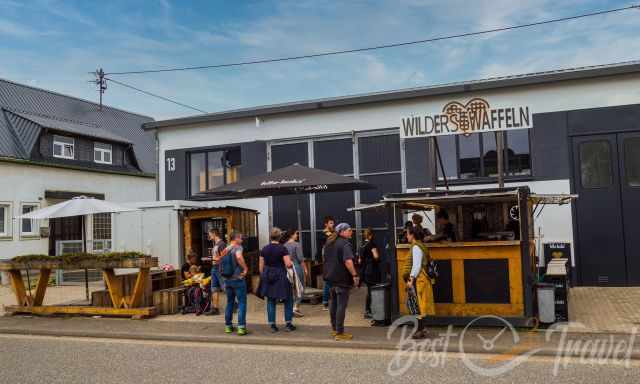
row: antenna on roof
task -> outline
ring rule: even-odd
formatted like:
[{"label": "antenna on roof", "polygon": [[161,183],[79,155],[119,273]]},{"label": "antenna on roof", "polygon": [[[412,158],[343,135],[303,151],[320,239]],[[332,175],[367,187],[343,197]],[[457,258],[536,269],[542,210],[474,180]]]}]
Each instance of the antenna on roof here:
[{"label": "antenna on roof", "polygon": [[102,68],[100,68],[95,71],[96,80],[94,81],[98,89],[99,95],[99,110],[102,110],[102,104],[103,94],[107,88],[107,85],[105,77],[105,73]]}]

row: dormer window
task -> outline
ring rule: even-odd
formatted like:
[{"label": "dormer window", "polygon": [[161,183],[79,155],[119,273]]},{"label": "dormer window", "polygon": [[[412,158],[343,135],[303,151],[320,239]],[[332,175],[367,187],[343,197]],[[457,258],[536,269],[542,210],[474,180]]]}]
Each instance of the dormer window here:
[{"label": "dormer window", "polygon": [[74,159],[74,139],[69,137],[54,135],[53,140],[53,156],[57,158],[70,159]]},{"label": "dormer window", "polygon": [[94,160],[96,163],[107,164],[112,164],[112,144],[107,144],[95,142],[94,145]]}]

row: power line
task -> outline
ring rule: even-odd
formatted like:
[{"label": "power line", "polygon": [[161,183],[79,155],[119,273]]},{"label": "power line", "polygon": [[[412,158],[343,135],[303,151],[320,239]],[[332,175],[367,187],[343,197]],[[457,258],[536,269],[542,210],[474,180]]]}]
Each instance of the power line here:
[{"label": "power line", "polygon": [[128,84],[117,81],[110,78],[105,77],[104,79],[111,82],[119,85],[139,92],[171,103],[193,110],[206,114],[209,113],[208,112],[186,104],[170,99],[166,97],[155,94],[141,89]]},{"label": "power line", "polygon": [[336,51],[332,51],[305,55],[266,59],[260,59],[231,63],[197,66],[132,71],[107,73],[107,75],[125,75],[170,72],[222,68],[287,61],[297,60],[353,53],[377,50],[419,44],[429,43],[451,39],[475,36],[524,28],[585,18],[595,16],[627,11],[633,9],[640,9],[640,5],[631,5],[629,6],[582,14],[578,15],[535,22],[525,24],[502,27],[479,31],[436,37],[426,39],[360,48]]}]

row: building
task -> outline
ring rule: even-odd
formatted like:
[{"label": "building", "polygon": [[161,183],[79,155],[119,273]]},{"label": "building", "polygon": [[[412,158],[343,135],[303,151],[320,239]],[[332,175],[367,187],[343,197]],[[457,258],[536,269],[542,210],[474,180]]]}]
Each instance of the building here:
[{"label": "building", "polygon": [[[193,194],[243,177],[282,167],[294,162],[364,179],[378,186],[378,190],[311,195],[304,199],[302,240],[307,254],[315,254],[324,216],[330,214],[342,220],[379,231],[386,226],[385,217],[374,212],[349,213],[345,209],[361,203],[375,202],[385,193],[411,191],[444,185],[442,169],[436,178],[432,178],[433,158],[427,136],[437,135],[445,176],[451,188],[475,188],[496,186],[497,164],[495,131],[504,131],[506,186],[527,185],[535,193],[574,193],[580,196],[574,205],[543,211],[535,229],[541,251],[543,243],[566,243],[571,251],[574,283],[581,285],[640,285],[640,61],[599,66],[568,69],[393,91],[272,105],[145,123],[144,129],[157,134],[159,145],[159,199],[190,199]],[[265,198],[259,211],[269,212],[269,222],[282,227],[296,227],[295,205],[291,197]]]},{"label": "building", "polygon": [[[85,195],[117,202],[148,200],[156,200],[155,165],[155,142],[152,134],[141,130],[142,123],[152,122],[152,118],[97,104],[69,96],[0,79],[0,191],[0,259],[23,254],[54,254],[63,251],[81,250],[82,229],[80,217],[56,219],[41,222],[34,220],[17,220],[13,218],[21,214],[66,200],[79,195]],[[91,249],[98,251],[112,248],[111,235],[113,231],[111,215],[103,213],[88,221],[87,236]]]}]

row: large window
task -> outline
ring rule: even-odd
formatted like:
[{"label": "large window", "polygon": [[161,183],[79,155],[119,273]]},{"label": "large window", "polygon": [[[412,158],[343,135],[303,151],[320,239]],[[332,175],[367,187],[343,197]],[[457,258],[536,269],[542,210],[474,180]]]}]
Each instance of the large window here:
[{"label": "large window", "polygon": [[[448,180],[459,179],[494,178],[498,176],[497,150],[496,136],[494,131],[480,134],[445,136],[438,137],[438,144],[445,173]],[[504,132],[504,156],[503,168],[506,176],[531,176],[531,168],[529,130],[523,129]],[[439,180],[443,180],[442,167],[438,161],[438,172]]]},{"label": "large window", "polygon": [[93,251],[102,252],[109,251],[111,248],[112,231],[111,230],[111,213],[100,213],[93,215]]},{"label": "large window", "polygon": [[627,185],[631,187],[640,187],[640,137],[636,137],[634,138],[628,138],[624,140],[624,150],[625,172]]},{"label": "large window", "polygon": [[11,219],[11,205],[7,203],[0,203],[0,238],[5,238],[11,235],[10,229]]},{"label": "large window", "polygon": [[74,159],[74,139],[69,137],[54,135],[53,140],[53,156],[58,158],[69,159]]},{"label": "large window", "polygon": [[94,161],[97,163],[108,164],[112,164],[112,144],[107,144],[95,142],[94,145]]},{"label": "large window", "polygon": [[[37,220],[29,219],[22,219],[21,221],[20,234],[23,236],[38,236]],[[33,211],[38,209],[39,205],[36,203],[21,203],[21,213],[26,214]]]},{"label": "large window", "polygon": [[195,152],[190,154],[190,191],[191,195],[204,192],[220,186],[238,181],[238,173],[240,162],[240,149],[236,149],[209,151],[207,152]]},{"label": "large window", "polygon": [[583,188],[604,188],[609,186],[613,183],[613,178],[611,158],[611,150],[609,142],[605,140],[597,140],[580,144],[579,153],[580,158],[581,180]]}]

